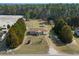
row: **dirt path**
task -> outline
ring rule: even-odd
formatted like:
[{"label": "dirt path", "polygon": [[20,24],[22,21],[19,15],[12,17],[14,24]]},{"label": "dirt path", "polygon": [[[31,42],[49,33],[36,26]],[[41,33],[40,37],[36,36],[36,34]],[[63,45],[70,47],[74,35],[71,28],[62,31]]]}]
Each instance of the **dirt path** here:
[{"label": "dirt path", "polygon": [[46,37],[47,44],[48,42],[49,49],[48,54],[50,55],[54,55],[58,54],[58,51],[53,47],[53,43],[52,43],[51,39],[48,38],[48,36],[44,36]]},{"label": "dirt path", "polygon": [[49,28],[48,31],[47,35],[45,37],[46,39],[45,40],[47,41],[49,48],[48,54],[51,55],[56,55],[60,53],[54,48],[54,45],[52,41],[49,37],[49,32],[51,28]]}]

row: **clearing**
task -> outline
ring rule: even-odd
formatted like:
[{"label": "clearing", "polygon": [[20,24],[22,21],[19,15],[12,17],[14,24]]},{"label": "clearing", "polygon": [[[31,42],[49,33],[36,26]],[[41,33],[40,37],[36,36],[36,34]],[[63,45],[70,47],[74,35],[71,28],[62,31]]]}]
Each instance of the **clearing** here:
[{"label": "clearing", "polygon": [[[48,45],[45,39],[45,35],[34,36],[25,34],[25,37],[23,43],[19,48],[14,51],[14,54],[48,54],[48,48],[49,50]],[[26,21],[26,29],[27,27],[26,34],[28,32],[30,28],[40,28],[40,21],[38,20],[29,20],[31,21]],[[31,43],[30,44],[26,44],[26,42],[29,40],[31,40]]]}]

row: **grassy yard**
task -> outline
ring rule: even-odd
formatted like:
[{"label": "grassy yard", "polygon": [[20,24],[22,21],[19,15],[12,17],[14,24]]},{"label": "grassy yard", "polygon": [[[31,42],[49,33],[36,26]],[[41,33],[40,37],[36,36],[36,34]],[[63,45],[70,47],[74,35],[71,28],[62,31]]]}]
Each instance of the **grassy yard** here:
[{"label": "grassy yard", "polygon": [[20,49],[13,53],[18,54],[47,54],[48,49],[47,51],[46,49],[48,48],[46,47],[45,46],[41,44],[42,45],[23,45],[21,49]]},{"label": "grassy yard", "polygon": [[[14,53],[19,54],[44,54],[48,52],[48,48],[47,43],[41,38],[43,37],[34,37],[30,36],[26,39],[28,40],[29,38],[31,41],[31,43],[27,45],[28,44],[24,44],[20,49],[16,50],[16,52]],[[42,39],[42,42],[39,41]]]},{"label": "grassy yard", "polygon": [[39,22],[40,24],[39,20],[34,20],[30,19],[30,21],[26,21],[26,26],[30,27],[28,28],[34,27],[35,28],[39,28],[40,25]]},{"label": "grassy yard", "polygon": [[[26,43],[22,45],[20,48],[13,52],[16,54],[47,54],[48,52],[48,45],[46,41],[45,40],[45,36],[44,35],[38,36],[34,36],[28,35],[26,34],[27,39],[26,37],[25,42],[27,42],[29,39],[31,41],[30,44],[26,44]],[[31,21],[26,21],[26,25],[28,29],[27,28],[27,32],[30,28],[40,28],[40,21],[38,20],[29,20]]]},{"label": "grassy yard", "polygon": [[[79,37],[75,37],[73,34],[73,42],[69,44],[64,45],[63,43],[63,45],[59,42],[57,42],[57,41],[54,37],[51,39],[53,44],[53,46],[59,53],[72,54],[79,54]],[[49,33],[50,35],[56,35],[53,30],[53,34],[52,33],[52,32]],[[50,26],[49,25],[49,27],[50,27]]]},{"label": "grassy yard", "polygon": [[[28,36],[29,39],[31,39],[33,43],[31,45],[25,45],[21,47],[23,48],[24,51],[25,51],[25,49],[26,49],[26,52],[24,52],[24,53],[33,53],[34,54],[34,53],[47,53],[48,50],[47,43],[45,42],[40,44],[36,44],[35,42],[39,42],[40,41],[40,38],[39,37],[32,37],[32,36]],[[73,43],[67,44],[67,45],[58,46],[53,42],[53,40],[52,40],[53,46],[56,50],[59,51],[60,53],[63,52],[63,53],[67,53],[67,54],[79,54],[79,38],[75,38],[74,36],[73,40],[75,40],[76,41],[76,43],[73,42]],[[39,20],[32,20],[25,23],[27,24],[28,28],[34,27],[34,28],[40,28],[40,21]],[[46,25],[47,28],[47,30],[50,30],[52,27],[50,25]],[[23,53],[22,50],[19,50],[17,52],[19,52],[20,51],[21,53]],[[41,37],[44,37],[44,36],[41,36]],[[43,40],[46,40],[43,38]],[[43,47],[41,48],[41,47]],[[27,40],[28,40],[28,39]],[[27,49],[26,48],[27,48]]]},{"label": "grassy yard", "polygon": [[[79,54],[79,38],[74,36],[73,34],[73,42],[69,44],[65,45],[57,46],[58,45],[55,45],[59,43],[54,43],[54,39],[53,37],[52,41],[54,44],[54,48],[57,48],[55,49],[61,53],[62,52],[68,54]],[[54,32],[53,35],[55,35]]]},{"label": "grassy yard", "polygon": [[66,45],[64,46],[57,46],[57,49],[61,52],[68,54],[79,54],[79,47],[77,46],[72,45],[74,46],[72,46]]},{"label": "grassy yard", "polygon": [[[26,41],[31,40],[31,43],[30,44],[26,44],[26,43],[21,46],[20,48],[13,52],[16,54],[47,54],[48,52],[48,48],[49,50],[48,46],[47,41],[46,43],[45,36],[43,35],[39,36],[35,36],[27,35],[25,36],[27,37],[25,42],[28,42]],[[55,45],[57,44],[53,42],[55,41],[52,39],[53,46],[51,46],[61,53],[72,54],[79,54],[79,38],[74,37],[74,38],[72,39],[76,41],[69,44],[60,46]],[[40,24],[41,25],[39,20],[29,20],[31,21],[26,21],[26,25],[28,28],[27,32],[29,29],[30,28],[40,28]],[[50,25],[46,25],[45,29],[46,27],[48,31],[52,28]],[[43,26],[43,28],[44,28],[44,27]]]}]

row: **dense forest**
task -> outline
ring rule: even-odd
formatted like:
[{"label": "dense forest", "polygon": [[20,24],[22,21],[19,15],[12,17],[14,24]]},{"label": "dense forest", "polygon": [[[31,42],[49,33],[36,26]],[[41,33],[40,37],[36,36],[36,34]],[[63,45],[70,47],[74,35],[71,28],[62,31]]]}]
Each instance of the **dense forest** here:
[{"label": "dense forest", "polygon": [[[55,20],[59,18],[65,18],[63,19],[67,21],[69,25],[74,26],[74,27],[78,25],[77,24],[79,25],[78,23],[79,21],[78,20],[76,21],[73,19],[79,19],[78,15],[79,17],[79,4],[75,4],[71,3],[73,4],[0,4],[0,15],[24,15],[24,17],[28,18],[26,19],[30,18],[33,19],[37,19],[41,18],[44,19],[48,19],[49,20],[50,19]],[[74,20],[76,24],[73,24],[75,23],[71,20]]]},{"label": "dense forest", "polygon": [[13,15],[19,15],[17,14],[21,15],[25,15],[25,14],[29,15],[29,17],[33,18],[37,18],[44,17],[49,16],[47,17],[52,16],[53,18],[57,17],[55,18],[59,17],[63,17],[61,16],[66,17],[70,17],[71,15],[71,17],[75,16],[79,16],[79,4],[0,4],[0,12],[1,16],[3,14],[7,15],[5,14],[10,15],[10,14]]}]

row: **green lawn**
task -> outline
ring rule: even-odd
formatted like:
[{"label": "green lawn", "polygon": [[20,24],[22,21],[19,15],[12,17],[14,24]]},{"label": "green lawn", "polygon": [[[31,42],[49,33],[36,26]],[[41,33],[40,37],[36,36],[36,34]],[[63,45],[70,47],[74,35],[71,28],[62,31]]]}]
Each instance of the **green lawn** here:
[{"label": "green lawn", "polygon": [[[61,52],[59,53],[64,52],[62,53],[73,54],[79,54],[79,38],[77,38],[73,36],[73,40],[75,40],[75,42],[65,45],[58,46],[55,44],[53,38],[52,41],[54,43],[54,47],[59,51]],[[55,35],[54,33],[53,35]]]},{"label": "green lawn", "polygon": [[[21,46],[18,50],[14,51],[15,54],[47,54],[48,52],[48,45],[46,41],[45,40],[44,36],[43,35],[39,36],[36,36],[26,35],[27,39],[26,37],[26,42],[29,40],[31,40],[31,43],[29,44],[25,44]],[[40,24],[39,20],[29,20],[31,21],[26,21],[26,27],[28,27],[27,32],[29,29],[30,28],[40,28]]]},{"label": "green lawn", "polygon": [[38,39],[31,37],[30,38],[32,43],[27,45],[28,44],[24,44],[20,49],[16,50],[16,52],[14,53],[19,54],[40,54],[38,53],[43,54],[44,54],[48,52],[48,48],[47,44],[43,39],[42,43],[38,43],[40,39],[36,38]]},{"label": "green lawn", "polygon": [[[79,54],[79,37],[75,37],[73,34],[73,40],[75,40],[75,42],[65,45],[61,45],[61,46],[56,45],[55,41],[54,43],[54,38],[52,40],[53,45],[54,44],[54,48],[61,53],[61,52],[69,54]],[[53,31],[53,35],[57,35],[54,33]],[[51,31],[49,34],[51,35]],[[57,44],[58,44],[58,43],[57,42]]]},{"label": "green lawn", "polygon": [[[77,38],[76,37],[72,39],[75,40],[77,44],[74,43],[68,44],[67,45],[63,45],[63,46],[58,46],[53,42],[53,39],[52,42],[54,46],[53,47],[56,48],[56,50],[58,50],[60,53],[63,52],[63,53],[67,53],[67,54],[79,54],[79,38]],[[47,48],[47,43],[44,42],[43,44],[37,44],[35,45],[35,44],[29,46],[29,45],[24,45],[23,47],[26,46],[26,48],[27,48],[28,52],[27,51],[25,53],[44,53],[48,51],[48,48]],[[35,27],[35,28],[39,28],[40,24],[39,24],[40,22],[38,20],[34,20],[29,22],[29,21],[27,25],[28,25],[28,27]],[[37,39],[35,37],[29,37],[34,41],[32,41],[34,43],[35,41],[39,41],[40,39]],[[47,25],[47,29],[49,30],[52,27],[50,25]],[[41,49],[40,47],[42,47]],[[34,38],[34,39],[31,38]],[[21,50],[18,50],[21,51]],[[36,52],[39,51],[39,52]],[[29,49],[29,48],[31,48]],[[29,25],[28,24],[29,24]],[[45,44],[46,44],[46,45]],[[31,47],[30,46],[31,46]],[[25,48],[24,48],[25,49]],[[47,49],[46,49],[47,48]]]}]

